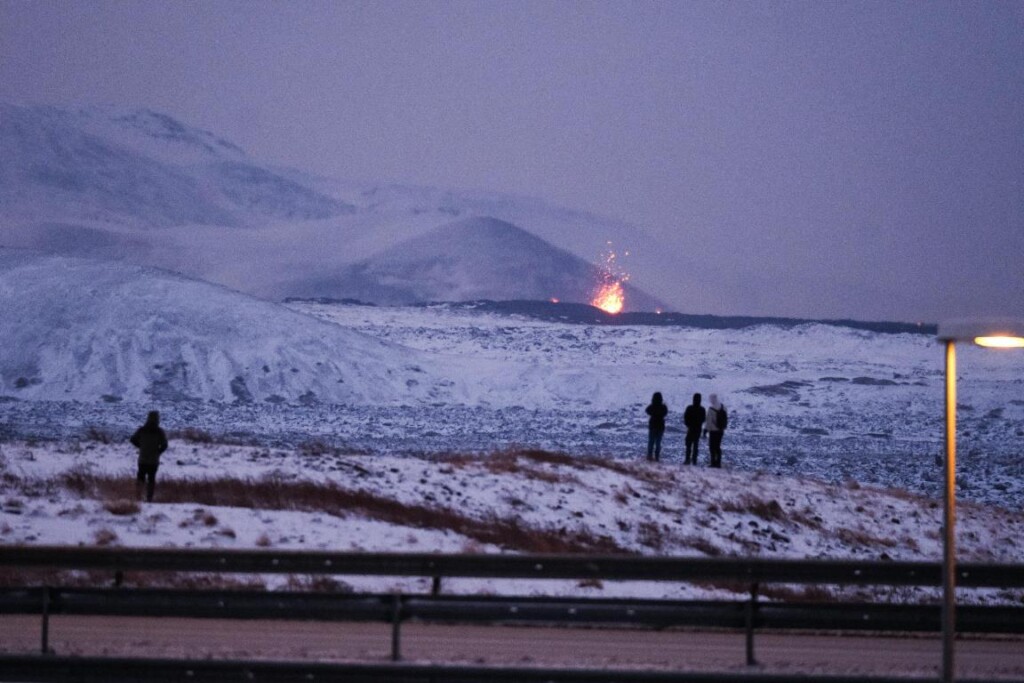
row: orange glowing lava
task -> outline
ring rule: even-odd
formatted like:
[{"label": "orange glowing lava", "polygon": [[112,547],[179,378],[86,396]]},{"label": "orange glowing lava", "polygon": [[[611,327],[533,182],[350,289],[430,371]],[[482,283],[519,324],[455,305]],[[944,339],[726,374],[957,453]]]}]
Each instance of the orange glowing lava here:
[{"label": "orange glowing lava", "polygon": [[623,288],[621,282],[614,281],[602,285],[592,301],[592,305],[610,314],[617,314],[623,310],[625,300]]},{"label": "orange glowing lava", "polygon": [[[624,285],[629,279],[629,274],[620,267],[617,260],[617,255],[612,248],[610,240],[607,244],[608,249],[602,256],[603,264],[600,268],[600,277],[601,281],[591,301],[591,305],[613,315],[621,312],[625,305],[625,296]],[[626,251],[623,256],[628,256],[630,252]]]}]

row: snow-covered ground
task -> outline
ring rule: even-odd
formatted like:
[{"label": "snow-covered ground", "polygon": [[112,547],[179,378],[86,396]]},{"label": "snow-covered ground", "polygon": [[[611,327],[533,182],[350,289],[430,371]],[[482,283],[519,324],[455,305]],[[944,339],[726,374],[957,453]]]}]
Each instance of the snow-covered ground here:
[{"label": "snow-covered ground", "polygon": [[[7,400],[0,404],[0,436],[74,439],[93,427],[124,437],[152,405],[161,408],[170,429],[198,428],[240,442],[292,447],[315,440],[346,451],[380,454],[488,452],[516,445],[623,459],[640,457],[646,442],[644,408],[654,390],[663,392],[670,409],[665,462],[678,465],[682,455],[681,413],[693,392],[718,393],[731,412],[731,428],[724,443],[726,468],[810,477],[841,483],[850,480],[940,496],[944,383],[941,347],[928,335],[881,334],[825,325],[810,325],[789,329],[766,326],[735,330],[658,327],[607,327],[558,324],[442,306],[401,308],[295,303],[294,308],[348,328],[342,332],[396,351],[372,356],[383,368],[358,368],[361,375],[387,377],[387,363],[402,368],[411,353],[445,389],[441,395],[422,392],[422,385],[354,397],[344,403],[269,399],[227,402],[220,399],[151,402],[93,400],[51,401]],[[1019,509],[1024,489],[1024,360],[1021,353],[961,349],[960,357],[958,494],[965,499]],[[305,315],[289,322],[309,320],[314,330],[320,323]],[[310,356],[308,365],[335,360]]]},{"label": "snow-covered ground", "polygon": [[[560,324],[442,305],[396,308],[296,302],[290,305],[296,324],[343,328],[359,340],[420,357],[447,383],[443,400],[400,389],[389,400],[362,399],[347,403],[253,400],[60,401],[7,399],[0,403],[0,537],[4,543],[101,543],[126,545],[450,552],[548,551],[938,560],[943,406],[942,348],[926,335],[882,334],[826,325],[717,330]],[[1021,355],[965,349],[960,354],[959,546],[964,560],[1024,562],[1022,499],[1024,404]],[[706,442],[699,467],[682,466],[681,411],[693,392],[718,393],[731,412],[723,470],[706,469]],[[133,449],[123,440],[153,406],[160,409],[173,441],[161,468],[156,503],[133,504]],[[686,597],[713,595],[719,589],[681,585],[588,585],[520,583],[501,587],[502,591]],[[654,390],[663,392],[671,410],[662,463],[645,463],[646,424],[643,409]],[[342,579],[358,589],[391,589],[397,581]],[[487,581],[461,581],[450,590],[497,590]],[[1020,601],[997,591],[971,594],[976,601]],[[402,589],[422,589],[415,581],[398,582]],[[896,598],[929,592],[900,591]]]},{"label": "snow-covered ground", "polygon": [[[4,488],[0,537],[6,543],[297,549],[341,551],[478,552],[578,552],[680,555],[936,560],[941,556],[940,507],[935,500],[856,484],[831,485],[809,478],[529,452],[508,451],[484,456],[349,455],[306,448],[297,450],[179,442],[165,460],[154,503],[134,503],[130,452],[123,445],[84,441],[56,444],[5,443],[0,449]],[[988,506],[964,505],[959,528],[961,558],[974,561],[1021,562],[1024,515]],[[728,589],[675,583],[535,581],[501,581],[500,590],[526,593],[689,598],[726,595]],[[358,590],[426,590],[424,579],[338,577]],[[461,580],[446,583],[446,592],[493,591],[500,587],[493,581]],[[976,601],[1020,601],[1024,596],[992,590],[971,592],[964,597]],[[880,591],[895,599],[935,595],[929,590]],[[280,577],[263,577],[269,586],[289,585]]]}]

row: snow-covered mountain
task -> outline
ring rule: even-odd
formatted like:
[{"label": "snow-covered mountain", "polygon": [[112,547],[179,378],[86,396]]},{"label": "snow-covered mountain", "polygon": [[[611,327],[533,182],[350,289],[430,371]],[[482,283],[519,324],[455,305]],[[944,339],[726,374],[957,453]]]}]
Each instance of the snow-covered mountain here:
[{"label": "snow-covered mountain", "polygon": [[[585,264],[599,261],[609,241],[631,252],[641,270],[665,253],[649,246],[650,239],[627,225],[521,198],[369,184],[342,184],[260,164],[230,142],[149,110],[0,106],[0,245],[120,260],[169,269],[272,300],[295,296],[329,296],[407,302],[459,297],[504,299],[553,298],[587,303],[601,276],[598,270]],[[658,300],[631,286],[625,302],[626,311],[657,308]],[[424,258],[411,258],[410,248],[425,252]],[[460,223],[475,218],[482,223]]]},{"label": "snow-covered mountain", "polygon": [[[507,300],[512,293],[523,299],[537,300],[588,301],[594,297],[602,276],[600,269],[568,252],[553,246],[511,223],[492,218],[474,217],[456,221],[403,241],[341,270],[336,276],[299,279],[293,289],[307,296],[346,297],[386,304],[406,304],[425,301]],[[635,309],[653,310],[665,304],[626,284],[626,297]]]},{"label": "snow-covered mountain", "polygon": [[79,219],[126,225],[141,229],[193,224],[238,227],[276,218],[297,219],[323,218],[350,212],[352,208],[251,162],[239,148],[204,131],[189,128],[167,116],[146,110],[130,111],[91,108],[74,110],[40,106],[26,107],[0,104],[0,209],[10,216],[57,220]]},{"label": "snow-covered mountain", "polygon": [[413,402],[434,396],[439,386],[418,353],[218,286],[136,266],[0,249],[0,346],[6,350],[0,358],[0,394],[18,399],[134,401],[324,402],[335,403]]}]

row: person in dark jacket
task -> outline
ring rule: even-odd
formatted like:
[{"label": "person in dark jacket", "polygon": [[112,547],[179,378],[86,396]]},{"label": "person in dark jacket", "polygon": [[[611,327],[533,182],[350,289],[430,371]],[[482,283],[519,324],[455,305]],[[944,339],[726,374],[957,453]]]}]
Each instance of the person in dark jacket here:
[{"label": "person in dark jacket", "polygon": [[728,419],[724,405],[720,402],[716,394],[710,394],[710,405],[706,415],[705,432],[709,439],[710,467],[721,468],[722,450],[721,446]]},{"label": "person in dark jacket", "polygon": [[142,489],[145,484],[146,501],[153,501],[156,474],[158,469],[160,456],[168,447],[167,437],[163,429],[159,425],[159,413],[151,410],[148,414],[145,424],[141,427],[131,436],[130,441],[138,450],[137,494],[141,497]]},{"label": "person in dark jacket", "polygon": [[667,406],[663,401],[661,392],[654,392],[651,403],[646,409],[646,413],[650,416],[649,423],[649,435],[647,455],[647,460],[660,461],[661,446],[665,428],[665,419],[668,412]]},{"label": "person in dark jacket", "polygon": [[685,457],[684,464],[697,464],[698,449],[701,436],[701,432],[706,419],[706,410],[702,406],[702,394],[694,393],[692,404],[688,406],[684,412],[683,421],[686,428],[685,447]]}]

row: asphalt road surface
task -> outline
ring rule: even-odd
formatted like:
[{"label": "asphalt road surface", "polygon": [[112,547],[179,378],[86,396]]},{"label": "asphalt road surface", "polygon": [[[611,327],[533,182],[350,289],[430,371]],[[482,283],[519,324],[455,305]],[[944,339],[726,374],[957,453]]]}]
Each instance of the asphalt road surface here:
[{"label": "asphalt road surface", "polygon": [[[748,671],[743,633],[606,629],[464,626],[406,623],[401,628],[401,650],[403,661],[431,663],[648,668],[687,671]],[[391,658],[391,628],[385,624],[55,616],[50,619],[49,645],[59,655],[203,658],[385,662]],[[818,673],[878,675],[936,675],[942,655],[939,636],[844,636],[770,633],[755,636],[756,670],[767,673]],[[1024,638],[966,639],[957,640],[957,667],[959,676],[1024,679]],[[41,643],[41,617],[0,616],[0,651],[9,654],[38,654]]]}]

